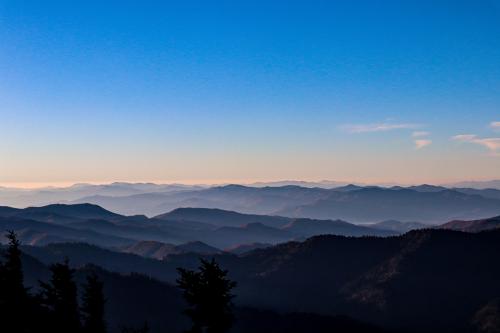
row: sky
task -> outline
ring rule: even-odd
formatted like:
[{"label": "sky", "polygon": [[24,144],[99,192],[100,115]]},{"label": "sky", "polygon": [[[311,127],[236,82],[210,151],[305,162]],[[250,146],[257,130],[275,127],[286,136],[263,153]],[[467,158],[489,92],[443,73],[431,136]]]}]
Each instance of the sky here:
[{"label": "sky", "polygon": [[365,182],[432,183],[500,178],[500,2],[496,1],[191,1],[0,1],[0,185],[68,184],[78,182],[143,181],[201,183],[242,182],[291,179]]}]

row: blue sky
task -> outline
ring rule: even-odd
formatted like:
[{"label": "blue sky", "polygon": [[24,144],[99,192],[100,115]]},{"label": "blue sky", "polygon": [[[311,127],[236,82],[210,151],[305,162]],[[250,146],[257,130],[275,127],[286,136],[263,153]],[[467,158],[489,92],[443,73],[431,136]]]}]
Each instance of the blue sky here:
[{"label": "blue sky", "polygon": [[0,184],[129,181],[173,181],[208,182],[290,179],[328,179],[374,182],[444,182],[457,180],[500,178],[500,93],[500,3],[493,1],[107,1],[0,1]]}]

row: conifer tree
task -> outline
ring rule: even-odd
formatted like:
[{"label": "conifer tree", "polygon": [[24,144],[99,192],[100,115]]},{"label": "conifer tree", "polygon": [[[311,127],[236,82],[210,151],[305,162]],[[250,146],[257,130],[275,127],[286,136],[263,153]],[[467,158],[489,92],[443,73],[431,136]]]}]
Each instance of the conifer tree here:
[{"label": "conifer tree", "polygon": [[82,331],[85,333],[107,333],[106,323],[104,318],[105,312],[105,305],[106,301],[103,292],[103,283],[100,281],[95,273],[90,273],[87,277],[86,285],[85,283],[82,299],[82,307],[81,309],[83,322]]},{"label": "conifer tree", "polygon": [[233,317],[232,312],[232,298],[235,296],[230,292],[237,284],[227,278],[227,271],[221,269],[213,258],[210,262],[201,258],[201,264],[198,271],[195,271],[178,268],[180,276],[177,282],[179,288],[183,290],[183,295],[190,307],[184,312],[191,318],[193,326],[189,332],[196,333],[205,331],[209,333],[222,333],[228,331],[231,326]]},{"label": "conifer tree", "polygon": [[0,326],[7,332],[29,332],[29,326],[30,322],[24,319],[30,316],[31,310],[28,291],[24,286],[24,279],[22,267],[21,256],[20,243],[16,235],[13,231],[9,231],[6,236],[9,242],[6,250],[3,256],[3,261],[0,265],[0,317],[3,317],[1,321]]},{"label": "conifer tree", "polygon": [[77,287],[73,279],[74,270],[69,267],[68,259],[62,263],[57,263],[50,266],[52,276],[49,283],[40,282],[40,286],[42,290],[40,296],[43,306],[47,309],[50,316],[50,322],[51,332],[56,333],[76,333],[80,332],[80,320],[77,297]]}]

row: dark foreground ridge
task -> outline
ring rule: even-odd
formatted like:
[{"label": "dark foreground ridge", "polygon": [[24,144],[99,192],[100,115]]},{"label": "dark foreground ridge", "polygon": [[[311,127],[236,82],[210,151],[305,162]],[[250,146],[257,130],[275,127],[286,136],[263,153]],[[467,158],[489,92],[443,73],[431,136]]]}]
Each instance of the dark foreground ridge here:
[{"label": "dark foreground ridge", "polygon": [[[262,249],[257,249],[240,256],[229,254],[213,254],[205,257],[214,259],[229,272],[229,277],[239,283],[234,292],[237,296],[234,301],[237,306],[275,311],[279,313],[309,313],[328,317],[342,315],[386,329],[408,332],[481,332],[480,327],[487,326],[498,313],[496,305],[500,295],[500,267],[497,262],[500,255],[500,230],[476,233],[468,233],[446,230],[429,229],[410,232],[404,235],[384,238],[370,237],[317,236],[302,242],[291,242]],[[171,256],[162,261],[103,249],[93,246],[78,244],[55,244],[44,247],[24,247],[23,251],[30,255],[26,261],[26,281],[28,285],[36,285],[36,280],[44,277],[46,265],[60,261],[66,256],[74,266],[81,267],[91,263],[119,273],[101,273],[114,282],[104,284],[108,290],[126,282],[128,291],[115,290],[110,297],[110,314],[114,313],[113,306],[114,298],[120,299],[119,304],[140,304],[152,312],[142,313],[150,319],[152,328],[159,319],[153,314],[158,312],[168,317],[178,309],[173,304],[170,311],[159,311],[156,302],[173,302],[176,289],[168,284],[174,284],[177,277],[176,268],[196,269],[200,254],[186,253]],[[160,300],[153,286],[172,293],[169,297]],[[134,271],[155,279],[146,278],[141,275],[131,275]]]},{"label": "dark foreground ridge", "polygon": [[[67,261],[47,266],[30,256],[21,253],[15,236],[12,232],[9,237],[10,245],[2,251],[3,259],[0,266],[0,309],[5,316],[2,321],[3,328],[10,332],[19,332],[32,333],[37,332],[114,333],[183,332],[191,326],[184,314],[192,313],[192,306],[200,303],[188,295],[194,294],[203,299],[207,306],[198,309],[199,314],[211,314],[207,317],[201,317],[195,312],[191,318],[193,324],[201,323],[199,327],[215,327],[217,332],[249,333],[254,332],[294,332],[298,333],[315,332],[329,332],[333,329],[345,332],[385,332],[377,327],[345,317],[300,313],[279,314],[268,310],[259,310],[248,307],[234,307],[230,304],[233,297],[230,293],[225,306],[229,320],[221,327],[222,319],[216,316],[217,301],[217,282],[226,275],[228,271],[221,271],[215,261],[202,261],[202,265],[214,267],[220,272],[221,276],[216,278],[209,269],[199,286],[191,279],[197,272],[180,269],[179,287],[184,290],[184,300],[180,289],[170,284],[152,279],[144,275],[135,273],[127,275],[112,273],[94,265],[86,265],[77,269],[70,268]],[[28,280],[39,279],[36,287],[28,289],[24,287],[24,272]],[[235,286],[235,282],[226,279],[229,291]],[[206,290],[200,293],[202,284]]]}]

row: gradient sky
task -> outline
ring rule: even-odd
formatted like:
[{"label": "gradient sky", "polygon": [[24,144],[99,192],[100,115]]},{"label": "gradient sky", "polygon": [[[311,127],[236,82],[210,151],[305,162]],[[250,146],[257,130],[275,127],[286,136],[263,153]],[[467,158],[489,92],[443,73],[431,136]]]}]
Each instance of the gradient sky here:
[{"label": "gradient sky", "polygon": [[126,181],[189,182],[215,182],[289,179],[411,183],[500,178],[500,2],[496,1],[82,1],[0,1],[0,184],[31,184]]}]

